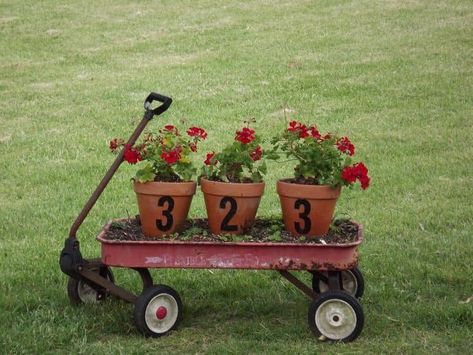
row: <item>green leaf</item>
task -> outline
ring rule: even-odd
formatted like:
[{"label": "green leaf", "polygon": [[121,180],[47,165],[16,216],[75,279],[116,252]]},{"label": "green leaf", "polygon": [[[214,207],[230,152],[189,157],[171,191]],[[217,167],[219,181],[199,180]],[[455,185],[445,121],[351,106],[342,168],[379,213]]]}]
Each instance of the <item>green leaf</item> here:
[{"label": "green leaf", "polygon": [[272,150],[265,152],[265,158],[272,160],[277,160],[281,157],[280,156],[275,150]]},{"label": "green leaf", "polygon": [[251,174],[251,178],[253,182],[260,182],[264,179],[262,179],[262,175],[257,171],[256,171]]},{"label": "green leaf", "polygon": [[150,181],[154,181],[155,176],[154,170],[151,164],[146,164],[145,167],[137,171],[136,175],[136,179],[140,182],[142,183]]},{"label": "green leaf", "polygon": [[267,172],[267,166],[265,161],[263,161],[260,166],[259,169],[259,170],[262,174],[266,174]]},{"label": "green leaf", "polygon": [[278,230],[278,232],[276,232],[270,235],[267,239],[271,241],[279,241],[283,240],[281,238],[281,234]]}]

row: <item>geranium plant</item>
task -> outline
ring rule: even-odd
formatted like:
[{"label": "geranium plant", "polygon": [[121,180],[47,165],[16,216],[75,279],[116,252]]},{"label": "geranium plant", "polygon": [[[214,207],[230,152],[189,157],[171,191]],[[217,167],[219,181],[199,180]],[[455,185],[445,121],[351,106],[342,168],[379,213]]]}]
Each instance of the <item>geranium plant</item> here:
[{"label": "geranium plant", "polygon": [[213,181],[229,182],[236,183],[248,183],[261,182],[266,171],[266,165],[263,159],[264,153],[261,144],[261,139],[256,135],[255,130],[250,129],[248,121],[246,126],[235,132],[234,142],[224,147],[222,151],[217,153],[211,152],[207,154],[201,176]]},{"label": "geranium plant", "polygon": [[197,127],[191,127],[186,131],[186,135],[182,135],[175,125],[166,125],[156,133],[158,134],[146,133],[142,142],[131,146],[125,143],[123,139],[115,138],[110,143],[110,151],[117,152],[119,148],[124,147],[124,152],[123,159],[131,164],[135,164],[139,162],[141,166],[134,178],[139,182],[157,181],[166,182],[173,182],[190,181],[195,174],[196,170],[191,159],[191,154],[197,152],[197,146],[199,142],[207,138],[207,134],[204,129]]},{"label": "geranium plant", "polygon": [[321,134],[315,125],[308,125],[295,121],[291,121],[283,132],[272,139],[273,148],[269,156],[272,158],[279,158],[281,154],[296,161],[293,182],[302,184],[323,185],[329,185],[333,187],[343,186],[347,186],[359,181],[362,189],[368,188],[370,184],[370,179],[366,166],[361,162],[353,163],[353,157],[355,153],[355,147],[347,136],[340,137],[332,133]]}]

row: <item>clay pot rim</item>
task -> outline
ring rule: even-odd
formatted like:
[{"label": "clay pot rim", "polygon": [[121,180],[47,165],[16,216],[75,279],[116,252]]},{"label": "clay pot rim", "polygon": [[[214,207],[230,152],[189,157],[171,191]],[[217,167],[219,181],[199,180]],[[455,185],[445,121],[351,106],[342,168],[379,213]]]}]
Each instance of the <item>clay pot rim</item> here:
[{"label": "clay pot rim", "polygon": [[224,196],[247,197],[258,197],[263,195],[265,186],[265,182],[249,183],[241,183],[223,182],[213,181],[203,178],[201,180],[201,188],[202,192],[211,195]]},{"label": "clay pot rim", "polygon": [[311,185],[288,182],[289,179],[282,179],[277,181],[277,193],[282,196],[288,197],[299,198],[303,197],[309,199],[337,199],[340,195],[341,191],[341,187],[334,188],[329,185]]},{"label": "clay pot rim", "polygon": [[133,185],[134,191],[139,194],[155,195],[163,190],[163,194],[175,196],[184,196],[195,195],[197,183],[195,181],[175,182],[158,182],[154,181],[142,183],[134,180]]}]

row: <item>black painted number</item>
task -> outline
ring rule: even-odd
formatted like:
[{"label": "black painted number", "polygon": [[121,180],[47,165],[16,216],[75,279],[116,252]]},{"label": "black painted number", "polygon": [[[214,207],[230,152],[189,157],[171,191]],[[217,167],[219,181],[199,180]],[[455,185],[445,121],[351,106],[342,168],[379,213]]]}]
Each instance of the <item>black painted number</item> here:
[{"label": "black painted number", "polygon": [[223,199],[220,202],[220,207],[221,209],[225,209],[227,204],[229,203],[230,205],[230,209],[227,214],[222,221],[220,228],[223,231],[237,231],[239,226],[235,225],[230,225],[229,223],[232,218],[236,213],[237,209],[237,203],[235,199],[231,197],[225,197],[221,198]]},{"label": "black painted number", "polygon": [[301,226],[301,222],[295,222],[295,228],[297,232],[301,234],[305,234],[309,232],[311,228],[311,221],[309,217],[308,217],[310,213],[311,207],[310,203],[307,200],[303,199],[297,199],[295,202],[294,208],[299,211],[301,207],[303,207],[303,211],[299,214],[299,216],[303,222]]},{"label": "black painted number", "polygon": [[162,214],[164,218],[165,216],[165,222],[164,224],[162,219],[157,219],[156,222],[156,226],[159,230],[163,231],[167,231],[171,229],[173,225],[173,216],[171,212],[173,211],[174,205],[174,200],[169,196],[162,196],[158,201],[158,207],[162,207],[166,204],[167,204],[167,208],[162,210]]}]

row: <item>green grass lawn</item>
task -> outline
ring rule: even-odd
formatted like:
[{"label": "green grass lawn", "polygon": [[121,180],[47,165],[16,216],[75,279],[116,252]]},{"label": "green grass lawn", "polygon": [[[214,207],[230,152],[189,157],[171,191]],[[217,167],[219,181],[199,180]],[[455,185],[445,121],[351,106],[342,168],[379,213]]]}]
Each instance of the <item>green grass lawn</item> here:
[{"label": "green grass lawn", "polygon": [[[3,353],[212,353],[451,353],[466,354],[473,348],[473,302],[464,302],[473,295],[473,150],[470,138],[473,132],[473,4],[468,1],[351,1],[345,0],[287,1],[150,1],[133,4],[126,1],[5,1],[0,2],[0,251],[0,341]],[[349,135],[357,147],[358,157],[368,165],[373,182],[369,190],[344,190],[336,211],[362,222],[366,230],[360,265],[367,283],[364,297],[365,327],[360,337],[351,344],[328,344],[315,341],[306,322],[308,300],[275,272],[184,270],[151,270],[155,281],[178,289],[186,307],[180,329],[163,338],[151,340],[140,336],[132,322],[133,305],[111,299],[98,306],[72,307],[66,295],[67,278],[58,268],[58,256],[72,222],[114,158],[108,151],[108,141],[115,136],[128,136],[143,114],[142,101],[151,90],[173,96],[171,110],[150,125],[183,121],[205,127],[210,134],[202,149],[217,150],[247,118],[256,118],[255,128],[267,138],[286,125],[285,116],[318,123],[319,129]],[[100,248],[94,237],[108,219],[136,214],[137,208],[130,181],[135,168],[123,165],[77,234],[85,257],[98,257]],[[281,214],[274,182],[292,173],[288,164],[270,163],[266,192],[258,213],[266,217]],[[114,270],[118,283],[137,292],[140,288],[139,275],[129,270]],[[190,216],[205,216],[201,193],[195,196]]]}]

